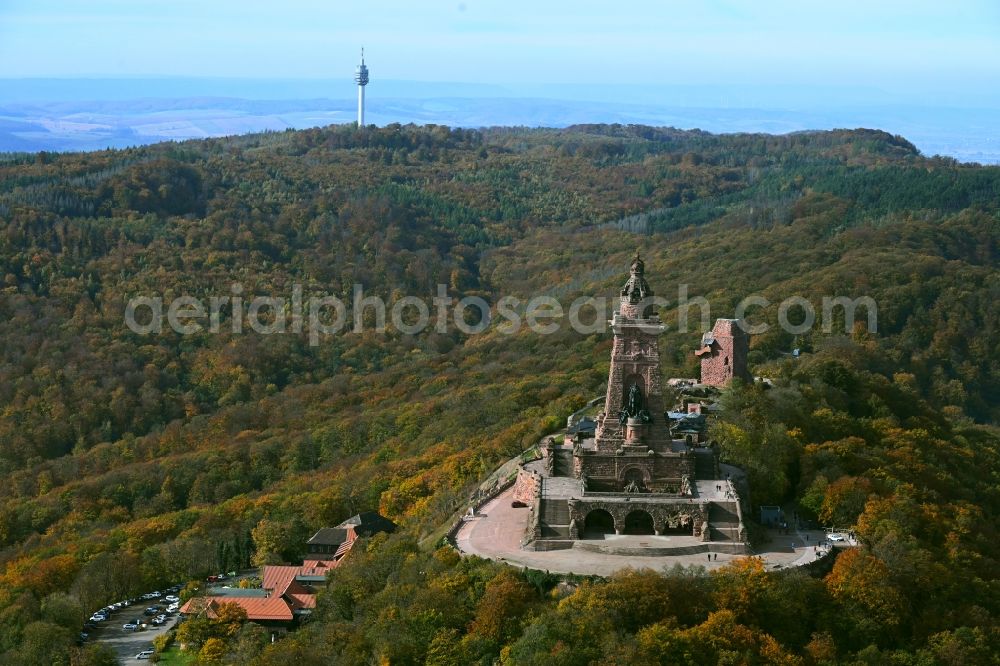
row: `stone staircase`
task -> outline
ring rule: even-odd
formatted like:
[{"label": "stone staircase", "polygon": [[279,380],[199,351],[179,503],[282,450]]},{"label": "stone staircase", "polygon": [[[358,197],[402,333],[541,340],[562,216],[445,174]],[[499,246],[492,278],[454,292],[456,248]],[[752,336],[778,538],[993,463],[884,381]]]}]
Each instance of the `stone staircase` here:
[{"label": "stone staircase", "polygon": [[553,461],[552,476],[557,477],[569,477],[573,476],[573,454],[572,449],[555,449],[552,451]]},{"label": "stone staircase", "polygon": [[695,479],[700,480],[709,480],[718,478],[714,455],[712,451],[708,449],[695,449]]},{"label": "stone staircase", "polygon": [[568,502],[564,499],[550,499],[542,498],[541,503],[540,517],[541,537],[546,538],[569,538],[569,526],[570,520]]},{"label": "stone staircase", "polygon": [[740,523],[735,502],[711,502],[708,519],[710,532],[710,541],[721,541],[740,542],[739,531]]}]

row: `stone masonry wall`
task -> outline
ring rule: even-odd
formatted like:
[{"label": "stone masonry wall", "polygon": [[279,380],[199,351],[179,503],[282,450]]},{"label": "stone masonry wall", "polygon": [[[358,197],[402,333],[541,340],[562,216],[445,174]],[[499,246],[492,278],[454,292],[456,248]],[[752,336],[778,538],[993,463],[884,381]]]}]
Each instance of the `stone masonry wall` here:
[{"label": "stone masonry wall", "polygon": [[581,474],[588,478],[601,479],[613,479],[619,483],[627,469],[639,469],[643,474],[647,487],[660,490],[657,486],[665,484],[675,485],[685,476],[693,476],[694,468],[693,461],[687,457],[669,456],[621,456],[592,454],[580,456],[579,461]]},{"label": "stone masonry wall", "polygon": [[512,495],[513,500],[522,502],[530,506],[536,497],[540,496],[541,490],[541,477],[538,473],[522,468],[519,468]]},{"label": "stone masonry wall", "polygon": [[701,383],[721,387],[728,385],[734,377],[749,382],[751,377],[747,367],[747,360],[749,341],[747,334],[740,328],[738,320],[726,319],[718,319],[715,324],[712,333],[714,341],[709,352],[701,354]]}]

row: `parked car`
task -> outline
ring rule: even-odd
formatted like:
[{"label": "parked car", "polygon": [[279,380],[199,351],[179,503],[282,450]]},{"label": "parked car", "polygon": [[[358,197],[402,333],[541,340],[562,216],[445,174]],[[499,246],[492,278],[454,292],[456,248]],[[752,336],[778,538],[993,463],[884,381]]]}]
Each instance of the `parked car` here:
[{"label": "parked car", "polygon": [[152,606],[145,609],[144,615],[149,616],[155,616],[160,612],[160,608],[157,606]]},{"label": "parked car", "polygon": [[138,623],[127,623],[122,626],[123,631],[129,631],[134,632],[139,630],[140,626]]},{"label": "parked car", "polygon": [[845,535],[838,533],[830,533],[826,535],[828,540],[835,542],[839,542],[846,541]]},{"label": "parked car", "polygon": [[151,623],[155,626],[161,626],[167,621],[166,617],[161,615],[156,617],[151,620]]},{"label": "parked car", "polygon": [[164,597],[164,601],[173,603],[179,601],[179,597],[174,595],[166,595],[168,596]]},{"label": "parked car", "polygon": [[108,616],[102,613],[96,613],[90,617],[90,621],[96,623],[103,622],[107,620]]},{"label": "parked car", "polygon": [[154,654],[154,650],[143,650],[135,655],[134,659],[141,660],[147,660]]},{"label": "parked car", "polygon": [[169,613],[175,613],[179,611],[180,606],[179,602],[176,602],[167,607],[166,611]]}]

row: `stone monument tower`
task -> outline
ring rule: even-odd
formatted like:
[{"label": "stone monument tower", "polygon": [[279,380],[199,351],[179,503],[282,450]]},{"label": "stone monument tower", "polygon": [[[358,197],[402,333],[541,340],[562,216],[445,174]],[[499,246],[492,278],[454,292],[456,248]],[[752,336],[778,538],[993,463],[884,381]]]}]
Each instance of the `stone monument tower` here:
[{"label": "stone monument tower", "polygon": [[637,487],[648,491],[679,487],[682,477],[689,472],[689,462],[672,449],[672,440],[664,416],[658,337],[666,330],[652,303],[653,292],[644,275],[644,263],[637,254],[631,265],[629,277],[621,291],[619,308],[611,321],[614,338],[604,412],[598,416],[594,448],[580,451],[575,458],[576,477],[587,479],[589,489],[616,492]]}]

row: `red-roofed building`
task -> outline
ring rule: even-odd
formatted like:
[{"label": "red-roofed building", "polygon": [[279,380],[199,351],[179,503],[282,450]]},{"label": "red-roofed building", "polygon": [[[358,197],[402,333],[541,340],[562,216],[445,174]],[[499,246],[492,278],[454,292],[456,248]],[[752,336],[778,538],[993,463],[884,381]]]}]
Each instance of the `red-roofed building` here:
[{"label": "red-roofed building", "polygon": [[288,586],[302,570],[302,566],[291,566],[267,565],[262,568],[262,588],[273,593],[283,593]]},{"label": "red-roofed building", "polygon": [[192,598],[179,611],[185,615],[196,615],[204,613],[211,618],[220,604],[234,602],[246,610],[248,620],[264,624],[289,624],[299,617],[310,614],[316,605],[316,590],[314,586],[325,582],[326,568],[295,566],[267,566],[262,567],[262,588],[227,588],[221,593]]},{"label": "red-roofed building", "polygon": [[289,624],[299,617],[307,615],[316,607],[316,592],[318,587],[325,584],[327,573],[338,566],[350,551],[358,538],[385,531],[390,532],[396,528],[392,522],[373,512],[365,512],[348,519],[335,528],[322,528],[307,543],[310,559],[306,559],[301,566],[285,565],[265,565],[261,571],[262,585],[260,589],[226,588],[223,592],[190,599],[179,611],[185,615],[196,615],[204,613],[208,617],[214,617],[217,607],[223,603],[236,603],[246,610],[248,620],[265,624]]},{"label": "red-roofed building", "polygon": [[316,560],[308,559],[303,562],[302,568],[303,572],[309,575],[317,575],[324,574],[331,569],[336,568],[337,562],[333,560]]},{"label": "red-roofed building", "polygon": [[181,614],[190,615],[204,614],[211,619],[217,617],[217,611],[219,606],[226,603],[232,603],[238,605],[246,611],[248,620],[259,622],[291,622],[294,618],[293,608],[284,597],[232,596],[218,596],[196,597],[188,601],[180,610]]}]

